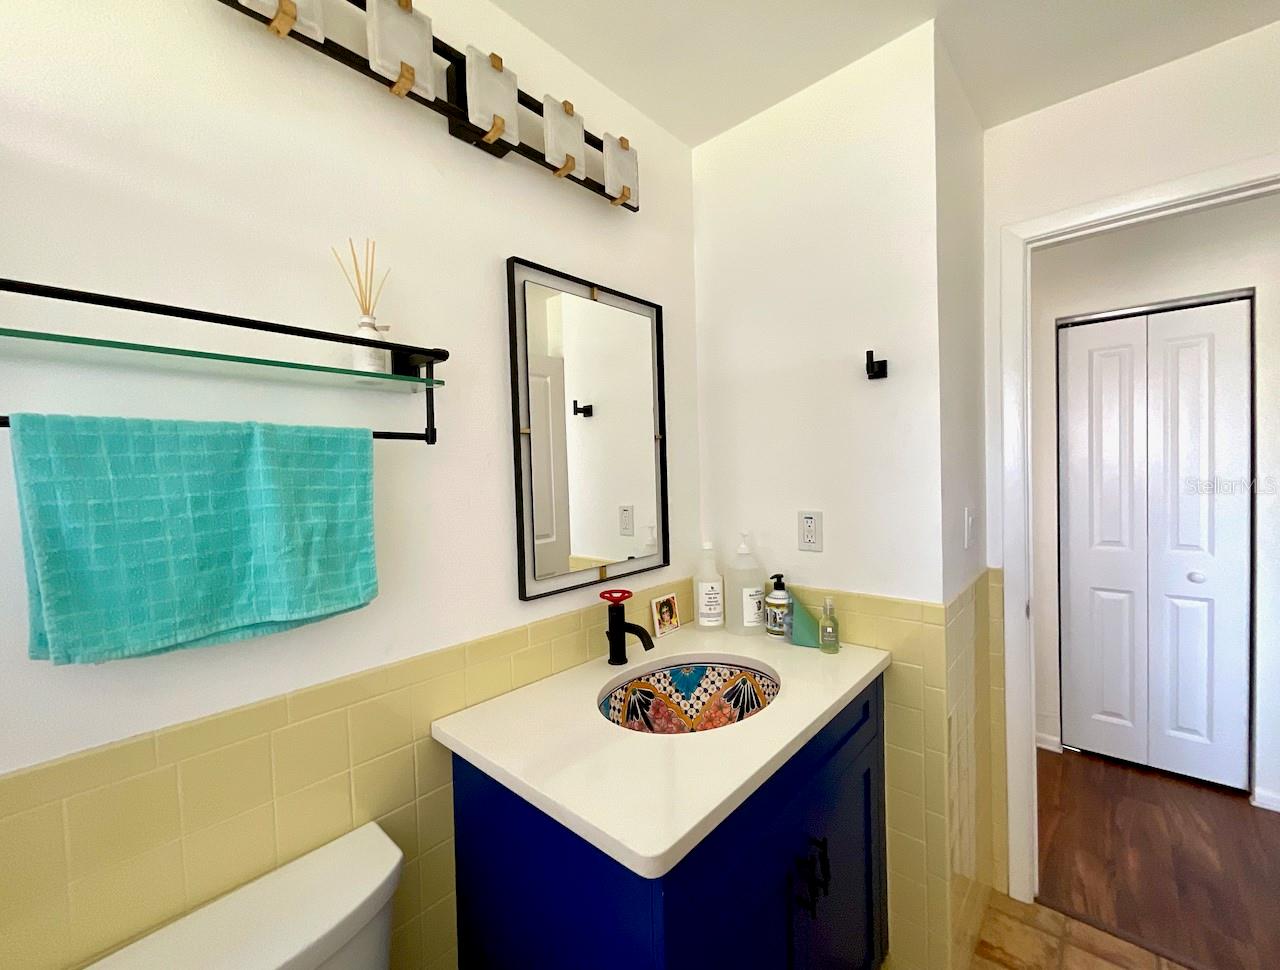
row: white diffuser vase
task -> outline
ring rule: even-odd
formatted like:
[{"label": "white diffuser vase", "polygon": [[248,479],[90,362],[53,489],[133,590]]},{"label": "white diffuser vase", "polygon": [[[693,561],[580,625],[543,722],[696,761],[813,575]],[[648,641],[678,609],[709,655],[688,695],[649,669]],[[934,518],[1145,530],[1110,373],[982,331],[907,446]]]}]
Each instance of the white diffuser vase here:
[{"label": "white diffuser vase", "polygon": [[[383,349],[352,344],[352,369],[365,372],[378,373],[390,373],[390,352]],[[383,336],[376,324],[376,319],[371,315],[365,314],[360,317],[354,336],[367,340],[381,340]]]},{"label": "white diffuser vase", "polygon": [[[376,307],[390,270],[384,272],[381,283],[374,287],[375,282],[377,242],[366,238],[363,261],[358,257],[353,240],[348,239],[348,247],[351,258],[351,273],[347,268],[335,247],[332,251],[356,300],[361,313],[354,336],[363,340],[381,341],[388,328],[378,328],[375,317]],[[351,344],[352,370],[371,373],[391,373],[391,352],[385,349]]]}]

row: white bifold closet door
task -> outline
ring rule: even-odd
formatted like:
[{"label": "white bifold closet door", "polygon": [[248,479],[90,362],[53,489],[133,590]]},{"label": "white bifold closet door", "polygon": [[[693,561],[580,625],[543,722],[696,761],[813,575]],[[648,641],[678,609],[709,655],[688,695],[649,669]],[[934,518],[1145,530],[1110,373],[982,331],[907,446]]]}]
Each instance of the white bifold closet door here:
[{"label": "white bifold closet door", "polygon": [[1060,552],[1063,740],[1065,744],[1145,764],[1148,755],[1147,376],[1146,318],[1139,316],[1059,330],[1060,375],[1059,382],[1061,507]]},{"label": "white bifold closet door", "polygon": [[1249,301],[1235,301],[1070,327],[1060,331],[1060,552],[1063,741],[1069,745],[1240,788],[1248,785],[1251,557],[1251,413]]}]

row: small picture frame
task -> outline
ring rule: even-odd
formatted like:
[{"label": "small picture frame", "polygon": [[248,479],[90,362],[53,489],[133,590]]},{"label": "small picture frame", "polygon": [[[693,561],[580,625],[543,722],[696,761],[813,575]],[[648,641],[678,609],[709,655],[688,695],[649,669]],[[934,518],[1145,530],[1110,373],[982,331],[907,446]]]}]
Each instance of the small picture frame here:
[{"label": "small picture frame", "polygon": [[676,631],[681,626],[676,595],[672,593],[652,600],[651,605],[655,635],[659,638]]}]

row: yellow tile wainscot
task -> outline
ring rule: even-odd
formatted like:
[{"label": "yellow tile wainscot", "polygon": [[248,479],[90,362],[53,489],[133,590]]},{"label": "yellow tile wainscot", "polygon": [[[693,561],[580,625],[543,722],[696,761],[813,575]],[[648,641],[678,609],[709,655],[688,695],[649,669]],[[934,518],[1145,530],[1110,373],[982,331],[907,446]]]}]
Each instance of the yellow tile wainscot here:
[{"label": "yellow tile wainscot", "polygon": [[[605,610],[596,604],[521,627],[0,777],[0,966],[56,970],[88,962],[370,820],[376,820],[405,853],[406,865],[395,903],[391,962],[394,970],[436,970],[456,966],[452,795],[449,754],[429,737],[432,720],[605,653]],[[999,573],[992,571],[946,606],[793,586],[799,600],[819,608],[824,595],[835,595],[845,639],[889,650],[894,658],[886,679],[891,965],[897,970],[965,970],[958,954],[976,933],[989,887],[1008,885],[1004,874],[1003,709]],[[674,589],[682,616],[693,617],[692,584],[687,580],[638,592],[629,618],[650,628],[649,599]]]},{"label": "yellow tile wainscot", "polygon": [[886,674],[886,812],[888,835],[890,954],[886,966],[898,970],[967,970],[991,886],[1007,886],[1005,835],[1003,691],[994,689],[996,666],[1003,672],[1003,638],[996,625],[1001,609],[999,570],[986,571],[948,604],[932,604],[791,585],[792,592],[811,609],[820,610],[825,596],[834,597],[844,639],[890,651],[894,660]]},{"label": "yellow tile wainscot", "polygon": [[[0,778],[0,967],[61,968],[80,966],[370,820],[376,820],[405,853],[406,864],[395,904],[392,966],[398,970],[435,970],[456,965],[453,893],[452,795],[449,754],[429,737],[432,719],[605,653],[603,610],[592,606],[477,640],[40,765]],[[645,608],[633,617],[649,628],[649,599],[675,590],[682,615],[692,616],[692,584],[685,580],[636,593]]]}]

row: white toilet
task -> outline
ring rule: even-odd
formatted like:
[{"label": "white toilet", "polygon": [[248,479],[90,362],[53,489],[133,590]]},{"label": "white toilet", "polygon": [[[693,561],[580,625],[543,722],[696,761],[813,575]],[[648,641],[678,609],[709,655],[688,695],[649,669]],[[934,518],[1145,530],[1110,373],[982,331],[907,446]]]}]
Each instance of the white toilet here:
[{"label": "white toilet", "polygon": [[370,823],[246,885],[92,965],[103,970],[371,970],[388,970],[392,902],[404,859],[400,850],[375,823]]}]

